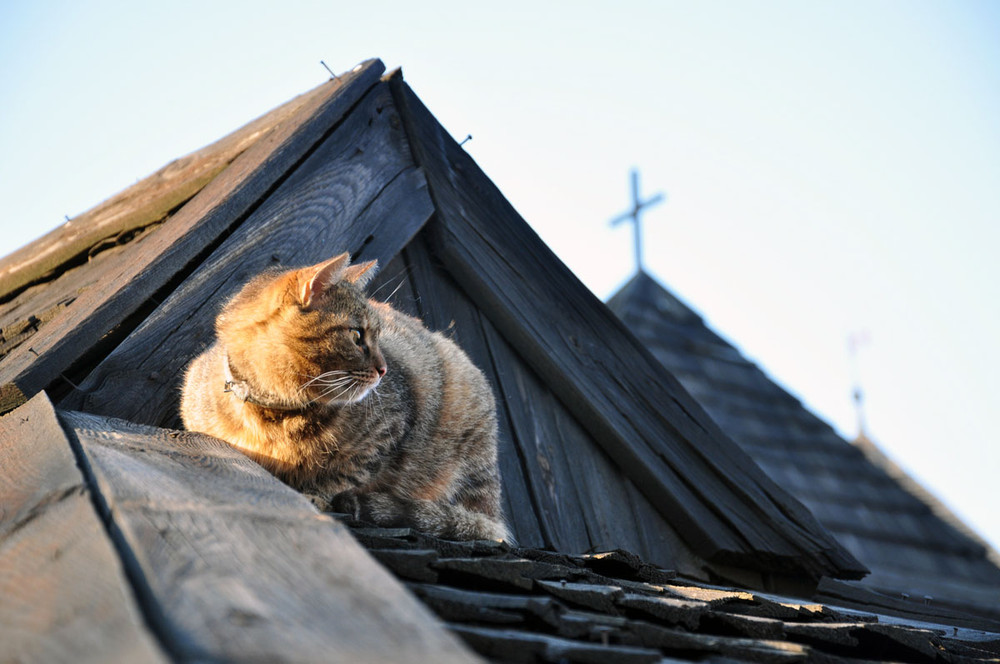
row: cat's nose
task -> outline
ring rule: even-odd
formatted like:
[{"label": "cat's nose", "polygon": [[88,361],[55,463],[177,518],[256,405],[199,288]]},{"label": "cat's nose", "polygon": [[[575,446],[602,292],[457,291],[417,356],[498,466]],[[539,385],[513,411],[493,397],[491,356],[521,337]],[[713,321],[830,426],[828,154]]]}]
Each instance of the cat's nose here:
[{"label": "cat's nose", "polygon": [[382,377],[386,374],[387,370],[387,368],[385,365],[381,365],[376,368],[379,376]]}]

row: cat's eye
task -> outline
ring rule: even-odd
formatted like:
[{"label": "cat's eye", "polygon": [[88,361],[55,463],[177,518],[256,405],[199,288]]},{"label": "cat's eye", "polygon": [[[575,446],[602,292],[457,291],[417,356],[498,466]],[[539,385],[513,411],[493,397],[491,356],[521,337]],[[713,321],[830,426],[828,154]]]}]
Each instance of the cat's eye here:
[{"label": "cat's eye", "polygon": [[362,329],[354,328],[350,330],[350,335],[353,342],[357,345],[361,346],[363,342],[363,338]]}]

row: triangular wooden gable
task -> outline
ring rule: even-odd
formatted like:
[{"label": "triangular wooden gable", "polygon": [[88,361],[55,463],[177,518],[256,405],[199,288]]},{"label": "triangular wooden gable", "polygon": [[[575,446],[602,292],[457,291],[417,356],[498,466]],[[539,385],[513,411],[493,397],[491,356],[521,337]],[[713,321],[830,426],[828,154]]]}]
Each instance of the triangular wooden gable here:
[{"label": "triangular wooden gable", "polygon": [[660,564],[694,569],[707,562],[717,570],[740,569],[763,585],[768,577],[857,577],[865,571],[802,507],[775,485],[743,454],[614,316],[549,251],[466,154],[434,120],[397,73],[380,83],[381,63],[371,62],[309,97],[309,102],[255,143],[162,224],[122,251],[77,298],[0,361],[5,410],[46,387],[61,406],[159,427],[177,425],[176,405],[182,368],[210,339],[213,318],[221,302],[252,275],[269,266],[313,263],[347,248],[357,260],[379,258],[387,291],[404,282],[394,299],[440,327],[455,319],[459,339],[492,378],[503,409],[503,469],[507,506],[516,534],[527,544],[546,544],[566,550],[621,546],[638,550]]}]

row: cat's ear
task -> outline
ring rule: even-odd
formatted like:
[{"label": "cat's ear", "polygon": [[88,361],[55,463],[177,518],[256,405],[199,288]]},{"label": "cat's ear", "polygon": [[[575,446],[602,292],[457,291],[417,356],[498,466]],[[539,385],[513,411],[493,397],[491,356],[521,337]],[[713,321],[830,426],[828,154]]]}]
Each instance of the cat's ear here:
[{"label": "cat's ear", "polygon": [[354,265],[347,268],[343,273],[341,279],[355,284],[360,288],[364,288],[369,281],[375,276],[375,268],[377,264],[377,260],[373,260],[367,262]]},{"label": "cat's ear", "polygon": [[345,252],[323,263],[300,270],[299,275],[300,288],[299,295],[301,304],[307,308],[314,301],[331,285],[341,280],[348,269],[350,257],[349,253]]}]

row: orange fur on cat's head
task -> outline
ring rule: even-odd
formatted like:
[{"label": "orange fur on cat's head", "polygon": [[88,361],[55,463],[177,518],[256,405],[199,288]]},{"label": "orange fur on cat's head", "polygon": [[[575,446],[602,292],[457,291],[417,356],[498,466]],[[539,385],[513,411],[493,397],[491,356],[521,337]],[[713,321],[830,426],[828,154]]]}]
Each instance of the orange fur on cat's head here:
[{"label": "orange fur on cat's head", "polygon": [[252,280],[227,304],[216,322],[217,335],[227,354],[234,375],[249,385],[251,391],[268,395],[285,405],[316,403],[343,404],[360,400],[377,385],[386,371],[386,364],[379,347],[380,321],[361,290],[374,274],[375,261],[349,266],[349,254],[345,253],[323,263],[282,273],[268,272]]}]

